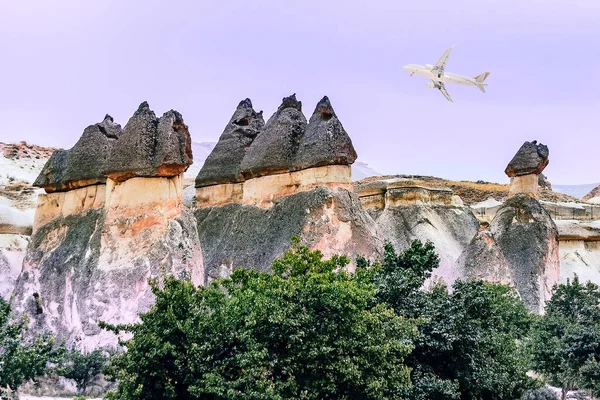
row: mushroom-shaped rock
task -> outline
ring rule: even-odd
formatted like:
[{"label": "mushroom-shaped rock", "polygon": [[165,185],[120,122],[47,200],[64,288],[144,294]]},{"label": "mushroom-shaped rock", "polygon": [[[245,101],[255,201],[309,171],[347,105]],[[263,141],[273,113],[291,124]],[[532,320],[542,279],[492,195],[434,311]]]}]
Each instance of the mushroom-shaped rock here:
[{"label": "mushroom-shaped rock", "polygon": [[356,160],[357,155],[350,138],[335,113],[327,96],[325,96],[317,105],[304,134],[301,139],[294,166],[295,169],[300,170],[315,167],[329,165],[350,165]]},{"label": "mushroom-shaped rock", "polygon": [[54,152],[34,182],[34,186],[43,188],[48,192],[65,191],[105,182],[106,178],[103,173],[106,161],[114,145],[122,132],[120,125],[114,123],[112,118],[107,114],[102,122],[87,127],[78,141],[70,150],[58,150]]},{"label": "mushroom-shaped rock", "polygon": [[295,95],[284,98],[276,113],[268,120],[262,131],[256,138],[246,153],[241,164],[241,172],[246,179],[267,175],[289,172],[293,170],[293,165],[300,142],[306,128],[307,122],[301,110],[302,103],[297,100]]},{"label": "mushroom-shaped rock", "polygon": [[549,152],[548,147],[534,140],[531,142],[526,141],[518,151],[505,169],[505,173],[510,177],[532,174],[540,174],[548,164],[549,160],[548,159]]},{"label": "mushroom-shaped rock", "polygon": [[216,184],[235,183],[243,182],[243,177],[240,170],[240,165],[248,149],[264,125],[264,120],[262,115],[262,111],[257,113],[253,108],[252,103],[250,99],[246,99],[240,102],[215,147],[206,160],[195,181],[195,186],[199,188]]},{"label": "mushroom-shaped rock", "polygon": [[110,178],[116,181],[123,181],[133,177],[171,177],[179,175],[187,169],[192,163],[191,137],[180,113],[173,110],[166,112],[159,120],[149,107],[147,102],[143,102],[125,126],[122,133],[114,147],[106,164],[105,174]]}]

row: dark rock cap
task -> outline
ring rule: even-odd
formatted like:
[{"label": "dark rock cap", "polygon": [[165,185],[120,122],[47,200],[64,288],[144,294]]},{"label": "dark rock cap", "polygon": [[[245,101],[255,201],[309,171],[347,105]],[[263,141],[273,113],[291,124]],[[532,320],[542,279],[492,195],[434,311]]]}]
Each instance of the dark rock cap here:
[{"label": "dark rock cap", "polygon": [[327,96],[325,96],[317,105],[304,134],[301,139],[298,151],[294,165],[294,169],[299,170],[315,167],[329,165],[350,165],[356,160],[357,155],[350,138],[335,113]]},{"label": "dark rock cap", "polygon": [[45,188],[46,192],[65,191],[105,182],[106,178],[103,173],[107,159],[122,132],[120,125],[114,123],[112,118],[107,114],[102,122],[87,127],[78,141],[70,150],[56,150],[45,165],[34,183],[34,186]]},{"label": "dark rock cap", "polygon": [[114,147],[106,164],[105,174],[113,180],[121,181],[134,177],[170,177],[178,175],[186,170],[192,163],[191,137],[180,113],[173,110],[166,112],[159,120],[149,107],[147,102],[143,102],[125,126],[122,134]]},{"label": "dark rock cap", "polygon": [[219,141],[204,163],[195,181],[195,187],[202,187],[218,184],[243,182],[244,179],[241,173],[240,165],[248,149],[264,125],[264,120],[261,111],[257,113],[253,108],[252,103],[250,99],[246,99],[240,102],[220,137]]},{"label": "dark rock cap", "polygon": [[248,150],[241,164],[241,172],[245,179],[267,175],[288,172],[292,170],[299,145],[307,125],[307,121],[301,110],[302,103],[293,95],[283,99],[281,104],[273,116],[269,119]]},{"label": "dark rock cap", "polygon": [[535,140],[531,142],[525,142],[518,151],[505,169],[505,173],[510,177],[532,174],[540,174],[549,163],[548,157],[549,153],[548,147],[542,144],[538,144]]}]

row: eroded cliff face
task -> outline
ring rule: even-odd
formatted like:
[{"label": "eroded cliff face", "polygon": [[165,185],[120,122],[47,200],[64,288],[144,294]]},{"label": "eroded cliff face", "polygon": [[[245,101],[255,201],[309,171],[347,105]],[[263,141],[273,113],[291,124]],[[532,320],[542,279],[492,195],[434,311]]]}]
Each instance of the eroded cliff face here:
[{"label": "eroded cliff face", "polygon": [[[533,311],[539,313],[543,312],[544,304],[550,298],[553,285],[559,282],[561,273],[559,259],[559,239],[557,227],[550,216],[538,201],[538,176],[548,163],[548,148],[535,142],[525,142],[506,168],[506,172],[511,178],[511,197],[497,211],[489,226],[477,235],[462,254],[457,266],[467,276],[514,285],[527,306]],[[525,180],[515,180],[516,177],[530,180],[532,184],[522,184]]]},{"label": "eroded cliff face", "polygon": [[556,222],[559,235],[560,279],[560,283],[565,283],[568,279],[572,279],[576,273],[582,282],[590,281],[596,284],[600,285],[600,225],[599,221],[583,222],[579,221],[560,220]]},{"label": "eroded cliff face", "polygon": [[[110,154],[78,151],[78,146],[86,141],[81,139],[73,149],[63,152],[49,161],[37,182],[50,192],[39,196],[33,233],[14,292],[15,311],[29,314],[33,332],[52,332],[69,346],[87,349],[116,346],[117,341],[114,335],[98,327],[98,320],[116,324],[136,322],[139,313],[148,310],[154,300],[147,279],[165,274],[191,277],[195,283],[202,284],[204,280],[202,256],[194,216],[182,205],[183,187],[183,172],[191,163],[189,134],[181,116],[172,110],[158,120],[144,102],[126,126],[123,134],[110,134]],[[93,157],[101,156],[94,170],[69,176],[55,170],[78,171],[77,165],[93,164]],[[124,146],[134,152],[129,158],[133,164],[128,167]],[[92,126],[97,135],[106,135],[97,125]],[[111,158],[120,161],[109,167],[105,163]],[[83,134],[89,139],[90,127]],[[144,158],[149,154],[155,155],[150,160]],[[80,174],[85,179],[75,180]]]},{"label": "eroded cliff face", "polygon": [[377,180],[373,179],[363,182],[359,182],[354,186],[364,208],[374,220],[381,239],[390,241],[398,250],[408,247],[411,241],[416,239],[433,242],[440,259],[440,265],[433,273],[450,285],[457,279],[461,277],[460,272],[456,267],[456,261],[478,231],[479,223],[469,207],[465,207],[459,197],[454,195],[450,189],[418,186],[408,179],[397,178]]},{"label": "eroded cliff face", "polygon": [[316,189],[281,197],[270,208],[263,208],[252,205],[235,204],[199,209],[195,212],[203,255],[207,283],[219,277],[228,276],[235,268],[252,268],[268,271],[273,260],[281,255],[290,248],[290,239],[294,236],[299,237],[303,243],[314,249],[320,249],[327,258],[334,254],[347,254],[352,257],[359,255],[371,256],[379,254],[383,245],[373,220],[364,211],[357,196],[351,192],[342,188],[336,189],[317,187]]},{"label": "eroded cliff face", "polygon": [[12,293],[19,275],[21,272],[23,261],[29,241],[29,236],[18,234],[0,234],[0,297],[7,301],[10,299]]}]

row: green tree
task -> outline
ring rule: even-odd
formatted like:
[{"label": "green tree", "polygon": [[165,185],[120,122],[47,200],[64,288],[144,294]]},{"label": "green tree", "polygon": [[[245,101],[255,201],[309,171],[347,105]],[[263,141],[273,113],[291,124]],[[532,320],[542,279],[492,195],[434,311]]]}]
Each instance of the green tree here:
[{"label": "green tree", "polygon": [[104,326],[115,331],[127,331],[134,335],[123,343],[128,351],[112,359],[107,372],[109,377],[120,382],[118,388],[110,397],[115,399],[398,399],[410,388],[409,370],[402,362],[412,348],[412,340],[416,332],[415,323],[400,317],[383,304],[378,304],[370,270],[361,269],[355,274],[344,272],[349,260],[345,257],[334,256],[326,262],[319,251],[312,251],[295,241],[292,250],[273,263],[273,273],[264,273],[253,270],[236,270],[229,279],[213,282],[210,287],[197,288],[189,281],[166,277],[161,284],[155,280],[151,283],[156,299],[155,307],[141,316],[141,324],[125,326]]},{"label": "green tree", "polygon": [[24,339],[27,321],[24,317],[15,322],[11,322],[11,304],[0,298],[0,398],[5,400],[12,397],[21,384],[45,373],[47,362],[55,360],[58,354],[53,341],[49,336],[41,336],[30,342]]},{"label": "green tree", "polygon": [[519,398],[533,383],[526,375],[528,363],[527,353],[524,344],[531,329],[532,317],[514,290],[507,286],[479,281],[456,281],[450,294],[444,284],[439,283],[423,288],[425,282],[439,263],[433,244],[429,242],[424,244],[417,240],[398,255],[390,243],[385,244],[383,262],[375,267],[374,279],[378,290],[378,300],[393,307],[396,313],[410,319],[417,319],[421,321],[413,352],[405,361],[412,368],[411,377],[414,386],[408,397],[416,400],[479,399],[486,400]]},{"label": "green tree", "polygon": [[587,390],[596,395],[600,395],[600,291],[597,285],[590,282],[583,284],[579,283],[579,278],[575,275],[572,281],[568,280],[566,284],[555,285],[551,299],[546,305],[546,313],[536,322],[532,336],[531,347],[533,359],[533,369],[542,374],[551,384],[562,388],[564,400],[569,390]]},{"label": "green tree", "polygon": [[56,371],[58,375],[75,381],[78,390],[78,394],[85,395],[89,385],[93,383],[107,363],[108,357],[99,349],[86,353],[74,349],[66,352],[61,364]]}]

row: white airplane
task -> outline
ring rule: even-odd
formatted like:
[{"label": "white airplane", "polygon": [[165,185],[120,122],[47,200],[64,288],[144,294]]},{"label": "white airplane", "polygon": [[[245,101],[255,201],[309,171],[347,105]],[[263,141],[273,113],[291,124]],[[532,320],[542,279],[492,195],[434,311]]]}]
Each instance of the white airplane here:
[{"label": "white airplane", "polygon": [[411,76],[415,74],[424,76],[432,80],[431,82],[427,82],[427,87],[439,89],[442,94],[451,102],[453,102],[445,87],[444,83],[452,83],[464,85],[477,86],[484,94],[485,92],[484,86],[488,86],[484,82],[491,72],[485,72],[473,78],[448,72],[445,72],[445,66],[449,58],[451,51],[455,46],[452,46],[444,53],[435,65],[426,64],[425,66],[414,64],[410,64],[403,67],[403,69],[411,73]]}]

